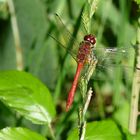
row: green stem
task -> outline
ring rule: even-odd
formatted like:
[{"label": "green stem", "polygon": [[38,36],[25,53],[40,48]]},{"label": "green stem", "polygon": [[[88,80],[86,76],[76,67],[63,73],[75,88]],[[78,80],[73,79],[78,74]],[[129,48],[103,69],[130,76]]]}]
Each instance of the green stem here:
[{"label": "green stem", "polygon": [[79,110],[79,140],[84,140],[86,130],[85,126],[86,128],[86,120],[85,118],[88,107],[92,96],[92,91],[91,87],[87,93],[87,86],[90,79],[96,67],[97,61],[98,60],[92,60],[88,68],[86,73],[85,73],[84,77],[81,78],[80,83],[80,89],[83,96],[84,103],[83,108]]},{"label": "green stem", "polygon": [[79,140],[84,140],[85,136],[86,128],[86,121],[84,121],[81,126],[81,132],[79,136]]},{"label": "green stem", "polygon": [[84,105],[83,110],[80,109],[79,112],[79,140],[84,140],[86,129],[86,122],[85,117],[90,101],[92,96],[92,92],[93,92],[91,88],[90,88],[88,92],[86,101]]},{"label": "green stem", "polygon": [[133,83],[132,89],[131,102],[130,113],[129,126],[129,130],[131,134],[136,134],[137,122],[138,117],[139,113],[138,108],[139,97],[140,87],[140,17],[139,19],[139,24],[137,36],[138,47],[137,60],[136,69],[134,74]]},{"label": "green stem", "polygon": [[53,140],[56,140],[53,129],[51,123],[49,123],[48,126],[50,133],[51,136]]},{"label": "green stem", "polygon": [[92,60],[84,76],[82,78],[81,76],[80,83],[80,90],[82,94],[83,98],[84,100],[87,92],[87,86],[90,79],[93,74],[94,70],[95,72],[96,65],[98,61],[97,60],[93,60],[93,62]]},{"label": "green stem", "polygon": [[15,9],[14,5],[13,0],[7,0],[8,5],[10,14],[11,16],[11,24],[13,32],[13,34],[15,45],[16,57],[17,69],[19,70],[23,70],[23,58],[21,44],[20,38],[18,25],[16,16]]}]

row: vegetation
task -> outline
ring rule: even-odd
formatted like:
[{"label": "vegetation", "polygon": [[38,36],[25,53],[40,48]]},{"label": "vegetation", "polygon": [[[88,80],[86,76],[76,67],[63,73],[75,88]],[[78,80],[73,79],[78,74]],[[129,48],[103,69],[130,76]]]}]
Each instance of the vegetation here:
[{"label": "vegetation", "polygon": [[[140,47],[140,0],[133,1],[123,0],[116,1],[114,0],[92,0],[84,1],[78,0],[74,1],[70,0],[38,0],[34,1],[24,0],[0,0],[0,115],[0,139],[5,140],[27,140],[31,139],[40,140],[70,140],[75,139],[84,140],[140,140],[140,121],[138,118],[139,112],[140,72],[140,61],[139,57]],[[77,43],[74,41],[81,42],[84,36],[90,33],[96,36],[95,54],[97,59],[97,66],[94,61],[92,65],[87,64],[82,72],[72,106],[68,112],[66,112],[66,101],[71,84],[72,84],[77,65],[76,61],[74,60],[78,46],[71,48]],[[115,52],[109,53],[104,51],[107,47],[111,48],[118,47]]]}]

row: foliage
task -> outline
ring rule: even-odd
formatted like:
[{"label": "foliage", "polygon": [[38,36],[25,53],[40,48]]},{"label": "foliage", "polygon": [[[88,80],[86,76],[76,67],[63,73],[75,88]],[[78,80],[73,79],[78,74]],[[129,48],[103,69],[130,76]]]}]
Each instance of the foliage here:
[{"label": "foliage", "polygon": [[[0,139],[6,140],[27,139],[54,139],[58,140],[69,139],[67,140],[78,139],[78,133],[77,123],[78,119],[77,115],[77,111],[82,102],[80,93],[78,87],[74,102],[74,103],[70,111],[66,113],[65,110],[65,103],[69,89],[73,79],[76,68],[76,64],[74,60],[65,49],[61,48],[59,42],[71,48],[75,39],[79,42],[83,39],[83,35],[90,32],[96,36],[96,48],[103,50],[107,47],[117,47],[120,51],[122,47],[126,49],[126,55],[123,55],[118,51],[117,55],[110,56],[100,51],[95,53],[99,54],[98,60],[102,60],[103,67],[99,62],[100,70],[96,70],[87,88],[91,87],[95,90],[87,112],[85,118],[87,122],[86,126],[85,139],[90,140],[121,140],[125,139],[130,140],[133,138],[137,140],[140,139],[139,131],[140,127],[140,122],[138,119],[138,133],[134,136],[128,132],[128,127],[131,93],[133,73],[135,58],[135,47],[131,44],[136,44],[136,31],[138,27],[137,21],[139,16],[138,10],[138,6],[133,0],[132,2],[125,0],[121,1],[109,0],[93,0],[83,1],[79,0],[75,1],[69,0],[68,1],[62,0],[57,1],[45,0],[38,0],[34,1],[24,0],[0,0],[0,114],[0,129]],[[20,41],[21,43],[17,50],[13,27],[11,21],[12,16],[16,16]],[[65,28],[58,23],[55,18],[55,13],[57,13],[73,36],[74,39],[69,36],[70,32],[64,32]],[[22,64],[24,67],[23,71],[17,71],[18,53],[21,53],[23,58]],[[12,1],[15,9],[15,15],[10,13],[7,1]],[[114,61],[104,58],[106,55]],[[50,35],[54,36],[56,40],[52,39]]]},{"label": "foliage", "polygon": [[0,131],[0,138],[4,140],[19,140],[17,139],[24,140],[28,140],[32,139],[37,140],[47,140],[40,135],[34,132],[32,132],[32,131],[25,128],[22,128],[18,127],[16,128],[5,128]]},{"label": "foliage", "polygon": [[35,123],[40,124],[50,123],[55,114],[55,111],[53,102],[49,92],[47,88],[41,83],[36,79],[29,74],[28,74],[24,72],[14,71],[3,71],[5,72],[0,72],[0,78],[1,76],[0,83],[0,99],[7,105],[13,109],[14,109],[26,118],[30,120]]},{"label": "foliage", "polygon": [[[88,123],[86,127],[86,134],[85,139],[89,140],[93,140],[93,139],[97,140],[99,139],[103,140],[101,139],[106,140],[121,140],[121,134],[116,125],[113,121],[107,120],[108,121],[104,121],[96,122]],[[67,139],[70,140],[71,140],[75,138],[78,139],[78,132],[76,128],[75,131],[71,133],[69,138]]]}]

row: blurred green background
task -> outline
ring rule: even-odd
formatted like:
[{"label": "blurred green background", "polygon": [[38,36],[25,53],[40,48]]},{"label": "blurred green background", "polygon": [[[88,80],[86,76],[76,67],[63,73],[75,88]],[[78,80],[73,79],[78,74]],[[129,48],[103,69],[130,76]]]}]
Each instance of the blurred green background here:
[{"label": "blurred green background", "polygon": [[[56,106],[57,115],[54,121],[54,125],[57,137],[64,138],[68,135],[69,130],[77,125],[77,113],[78,107],[81,102],[81,96],[78,89],[74,100],[74,104],[69,113],[65,113],[65,104],[68,92],[72,82],[76,68],[76,63],[74,59],[54,40],[47,34],[56,34],[56,37],[61,43],[62,33],[58,31],[59,26],[54,17],[56,12],[61,17],[66,26],[72,34],[77,28],[78,32],[76,35],[79,42],[83,37],[84,32],[81,29],[80,21],[78,24],[78,18],[85,1],[78,0],[74,1],[70,0],[36,0],[32,1],[26,0],[13,0],[14,3],[20,36],[22,51],[23,49],[24,70],[31,73],[40,79],[50,90]],[[87,113],[87,121],[102,120],[102,119],[113,118],[117,123],[120,126],[127,129],[128,127],[129,112],[131,92],[132,82],[132,77],[134,66],[135,55],[132,44],[135,44],[136,36],[136,32],[138,25],[137,21],[139,16],[138,7],[134,1],[126,0],[99,0],[95,13],[91,19],[92,24],[91,31],[97,38],[97,47],[110,47],[119,46],[130,49],[127,50],[129,56],[121,60],[127,62],[127,67],[120,70],[117,65],[110,74],[110,70],[102,70],[101,75],[102,79],[92,79],[89,84],[94,90],[94,94],[89,106],[89,110]],[[16,69],[16,57],[11,22],[7,7],[4,0],[0,2],[0,70],[7,70]],[[3,128],[7,126],[25,126],[35,130],[46,136],[46,127],[39,126],[35,126],[22,118],[18,119],[20,117],[0,102],[0,128]],[[138,122],[138,124],[138,129],[140,126]]]}]

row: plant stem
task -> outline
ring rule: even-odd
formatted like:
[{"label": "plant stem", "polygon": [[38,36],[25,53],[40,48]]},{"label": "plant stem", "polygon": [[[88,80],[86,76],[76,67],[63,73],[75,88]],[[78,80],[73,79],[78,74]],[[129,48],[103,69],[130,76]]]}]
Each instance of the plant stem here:
[{"label": "plant stem", "polygon": [[[79,140],[84,140],[86,131],[86,121],[85,117],[87,110],[88,107],[91,99],[92,93],[93,92],[91,88],[90,88],[88,92],[87,91],[87,86],[90,79],[93,74],[94,70],[95,72],[96,65],[98,61],[97,59],[96,61],[96,57],[95,59],[93,55],[93,59],[92,59],[88,68],[84,76],[82,78],[81,76],[80,83],[80,90],[82,94],[84,103],[82,110],[83,111],[79,110]],[[88,32],[86,33],[90,33],[92,25],[91,21],[92,17],[94,14],[97,8],[97,7],[99,0],[89,0],[91,1],[87,1],[86,6],[85,4],[84,10],[82,14],[82,20],[83,18],[82,22],[86,31]]]},{"label": "plant stem", "polygon": [[79,140],[84,140],[86,129],[86,122],[85,117],[87,110],[88,107],[92,96],[92,89],[91,87],[87,93],[87,86],[90,79],[96,67],[97,61],[98,60],[92,60],[88,68],[86,74],[85,72],[85,76],[81,78],[80,83],[80,89],[83,96],[84,103],[83,108],[79,110]]},{"label": "plant stem", "polygon": [[136,134],[137,122],[138,117],[139,113],[138,108],[139,97],[140,87],[140,17],[139,20],[139,24],[137,36],[138,48],[137,47],[138,51],[137,49],[138,54],[137,52],[138,56],[137,54],[136,69],[134,75],[133,81],[132,92],[131,101],[130,116],[129,125],[129,129],[130,133],[135,134]]},{"label": "plant stem", "polygon": [[14,40],[15,44],[16,58],[17,69],[19,70],[23,70],[23,57],[22,53],[21,44],[19,32],[17,20],[16,16],[15,9],[14,5],[13,0],[7,0],[8,5],[10,14],[11,16],[11,25],[12,27]]},{"label": "plant stem", "polygon": [[84,140],[86,129],[86,122],[85,117],[87,110],[88,107],[92,96],[92,92],[93,92],[91,88],[90,88],[88,92],[86,101],[84,105],[83,110],[79,110],[79,140]]},{"label": "plant stem", "polygon": [[48,126],[50,133],[51,136],[53,140],[55,140],[55,137],[53,129],[51,123],[49,123]]},{"label": "plant stem", "polygon": [[98,61],[96,60],[92,60],[84,76],[82,78],[81,76],[80,83],[80,88],[83,98],[84,99],[85,99],[87,91],[87,86],[90,79],[94,71],[95,71],[96,65]]},{"label": "plant stem", "polygon": [[88,92],[87,97],[83,110],[83,117],[84,117],[88,108],[92,95],[93,92],[91,87]]},{"label": "plant stem", "polygon": [[80,133],[79,137],[80,135],[79,140],[84,140],[85,136],[86,128],[86,121],[84,121],[81,126],[81,135]]}]

